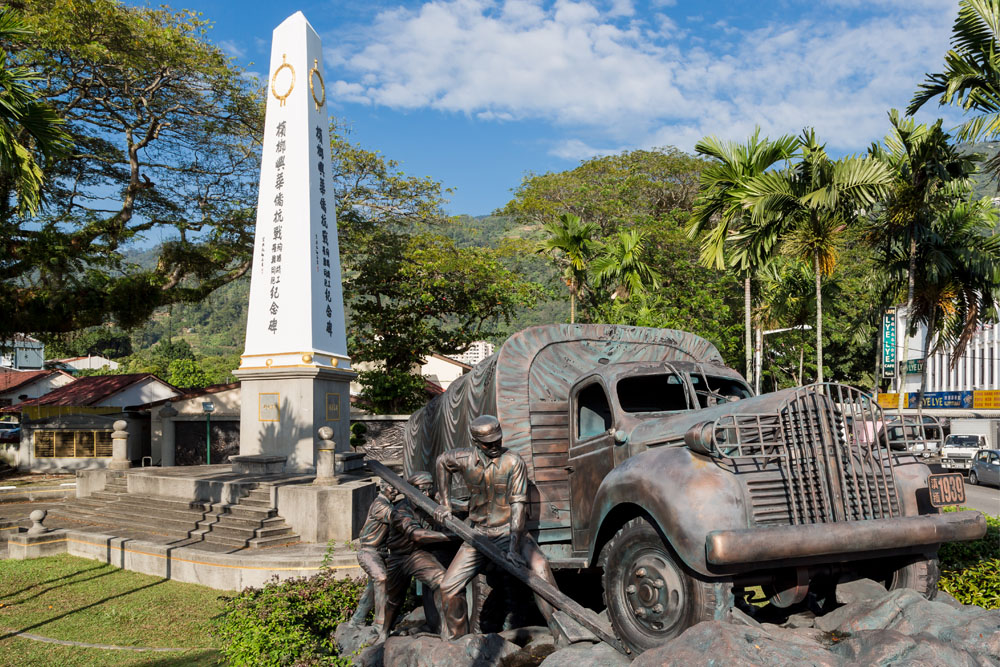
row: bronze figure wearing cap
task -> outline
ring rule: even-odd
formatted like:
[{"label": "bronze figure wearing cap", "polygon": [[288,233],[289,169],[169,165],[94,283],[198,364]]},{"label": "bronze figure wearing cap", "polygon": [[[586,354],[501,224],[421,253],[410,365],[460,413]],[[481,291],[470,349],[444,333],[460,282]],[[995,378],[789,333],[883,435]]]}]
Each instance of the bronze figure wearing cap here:
[{"label": "bronze figure wearing cap", "polygon": [[[548,563],[535,541],[526,531],[528,479],[526,465],[519,455],[502,447],[502,426],[494,416],[482,415],[470,423],[470,433],[475,447],[446,451],[436,460],[436,473],[439,507],[434,517],[439,523],[451,513],[451,498],[447,491],[451,474],[461,474],[470,493],[469,506],[469,520],[473,527],[506,551],[510,562],[529,567],[535,574],[556,585]],[[467,604],[464,595],[466,584],[486,566],[486,558],[468,543],[463,543],[448,568],[441,583],[443,634],[448,640],[460,637],[468,632]],[[553,607],[536,595],[536,602],[551,628]]]}]

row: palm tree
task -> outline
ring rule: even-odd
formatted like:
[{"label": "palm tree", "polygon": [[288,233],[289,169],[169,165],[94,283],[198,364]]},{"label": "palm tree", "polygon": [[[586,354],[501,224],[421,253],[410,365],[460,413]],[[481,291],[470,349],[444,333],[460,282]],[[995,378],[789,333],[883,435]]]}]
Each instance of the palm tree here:
[{"label": "palm tree", "polygon": [[[889,114],[892,130],[884,140],[884,145],[873,144],[869,154],[890,168],[893,178],[893,182],[876,223],[870,230],[870,241],[876,246],[899,244],[907,249],[908,262],[906,308],[907,327],[903,334],[904,340],[915,331],[915,320],[911,317],[917,273],[919,247],[929,240],[935,218],[952,203],[955,193],[952,186],[964,183],[975,170],[978,157],[960,154],[950,142],[950,136],[942,130],[941,119],[931,126],[918,125],[910,118],[902,118],[894,108]],[[908,360],[909,346],[904,344],[900,364],[904,369]],[[903,395],[900,391],[899,407],[902,408]]]},{"label": "palm tree", "polygon": [[[692,238],[714,224],[703,240],[700,260],[703,266],[724,269],[727,264],[726,247],[731,235],[741,230],[749,218],[746,212],[746,202],[742,197],[743,187],[748,180],[764,173],[777,163],[791,159],[798,147],[798,140],[788,134],[774,141],[760,137],[759,126],[745,143],[721,140],[713,136],[704,138],[694,146],[697,153],[713,158],[718,161],[702,170],[700,178],[700,190],[688,231]],[[766,261],[765,257],[742,254],[735,267],[744,281],[744,294],[746,379],[753,383],[752,352],[751,278]]]},{"label": "palm tree", "polygon": [[644,261],[646,236],[641,232],[633,229],[621,231],[600,249],[600,254],[591,262],[591,275],[597,283],[610,287],[613,293],[612,298],[628,299],[630,295],[641,293],[647,288],[655,289],[659,287],[660,276],[651,266]]},{"label": "palm tree", "polygon": [[[23,66],[9,66],[7,51],[0,51],[0,193],[0,221],[10,217],[10,195],[16,193],[18,203],[15,209],[18,214],[30,215],[36,212],[40,203],[43,173],[38,154],[48,160],[65,150],[70,142],[69,135],[62,129],[63,122],[52,109],[38,99],[31,87],[31,82],[41,79],[41,75]],[[23,21],[11,10],[3,8],[0,12],[0,42],[7,44],[30,33]]]},{"label": "palm tree", "polygon": [[800,139],[802,159],[791,167],[778,172],[768,172],[749,180],[744,187],[742,196],[749,204],[753,213],[753,224],[734,237],[748,256],[766,256],[778,247],[810,262],[814,270],[816,303],[816,330],[817,382],[823,382],[822,307],[822,278],[831,272],[837,260],[839,244],[846,227],[854,221],[862,210],[873,206],[884,194],[891,180],[888,168],[876,159],[850,156],[837,161],[830,160],[823,145],[817,142],[814,130],[806,129]]},{"label": "palm tree", "polygon": [[593,256],[597,246],[593,237],[598,228],[595,224],[583,223],[578,216],[570,214],[562,214],[558,221],[546,223],[543,230],[548,234],[536,247],[536,252],[549,255],[564,267],[564,279],[570,291],[571,303],[570,323],[575,323],[576,300],[586,281],[588,263]]},{"label": "palm tree", "polygon": [[[958,106],[977,115],[958,127],[957,137],[960,141],[969,142],[1000,136],[1000,46],[997,39],[1000,34],[1000,0],[960,0],[958,17],[953,25],[951,41],[953,47],[945,56],[945,66],[942,72],[927,75],[925,82],[919,86],[907,109],[907,114],[912,115],[926,103],[937,96],[940,105]],[[987,163],[987,168],[995,174],[1000,168],[1000,154]]]}]

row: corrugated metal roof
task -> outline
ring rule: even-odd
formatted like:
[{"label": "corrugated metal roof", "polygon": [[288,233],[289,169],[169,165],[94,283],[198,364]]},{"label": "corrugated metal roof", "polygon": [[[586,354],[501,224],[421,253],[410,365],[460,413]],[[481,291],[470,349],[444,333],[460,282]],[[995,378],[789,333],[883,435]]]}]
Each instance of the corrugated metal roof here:
[{"label": "corrugated metal roof", "polygon": [[133,374],[84,377],[35,399],[31,399],[15,405],[0,410],[4,412],[16,412],[25,407],[48,405],[81,406],[90,406],[136,383],[149,378],[154,379],[169,387],[173,386],[153,374],[149,373]]},{"label": "corrugated metal roof", "polygon": [[23,371],[8,369],[3,369],[0,373],[0,393],[7,393],[19,387],[44,378],[57,373],[57,371],[49,370]]}]

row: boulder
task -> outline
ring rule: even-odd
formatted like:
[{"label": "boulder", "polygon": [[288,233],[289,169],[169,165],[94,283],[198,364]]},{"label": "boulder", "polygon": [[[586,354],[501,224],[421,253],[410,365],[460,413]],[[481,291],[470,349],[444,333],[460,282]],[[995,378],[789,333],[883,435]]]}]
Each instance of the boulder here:
[{"label": "boulder", "polygon": [[[552,653],[541,662],[541,667],[623,667],[630,664],[630,659],[606,643],[595,644],[588,642],[584,642],[560,649]],[[658,667],[667,663],[657,663]]]},{"label": "boulder", "polygon": [[[743,625],[735,625],[718,621],[711,621],[698,624],[662,646],[642,653],[632,663],[633,667],[660,667],[664,665],[703,665],[707,664],[728,665],[813,665],[817,667],[839,667],[848,664],[816,641],[817,634],[813,629],[797,630],[781,628],[772,625],[768,628]],[[579,662],[576,667],[587,663]]]},{"label": "boulder", "polygon": [[991,663],[978,659],[967,651],[928,636],[911,637],[893,630],[869,630],[845,638],[835,643],[831,651],[844,658],[847,664],[886,667],[893,665],[947,665],[951,667],[975,667]]},{"label": "boulder", "polygon": [[384,667],[491,667],[499,664],[507,658],[521,651],[519,647],[496,634],[491,633],[486,635],[467,635],[455,641],[446,641],[436,636],[422,635],[406,637],[392,636],[384,643]]},{"label": "boulder", "polygon": [[838,583],[836,589],[836,601],[840,604],[848,604],[870,600],[880,599],[886,595],[886,588],[881,584],[870,579],[864,578],[855,580],[842,582]]},{"label": "boulder", "polygon": [[354,626],[347,621],[338,625],[334,632],[333,638],[337,645],[338,651],[341,655],[351,655],[365,647],[373,645],[378,635],[378,630],[372,626]]},{"label": "boulder", "polygon": [[908,589],[901,589],[890,592],[881,598],[847,605],[817,619],[817,628],[854,636],[869,631],[891,630],[919,641],[936,640],[956,649],[994,662],[1000,662],[1000,610],[988,610],[971,605],[955,608],[944,602],[928,601],[915,591]]}]

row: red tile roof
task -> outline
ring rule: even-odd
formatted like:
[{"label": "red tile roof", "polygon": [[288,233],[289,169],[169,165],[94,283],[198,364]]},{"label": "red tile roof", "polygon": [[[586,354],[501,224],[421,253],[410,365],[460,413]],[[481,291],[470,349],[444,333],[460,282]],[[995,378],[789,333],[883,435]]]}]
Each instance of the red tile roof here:
[{"label": "red tile roof", "polygon": [[149,378],[154,379],[170,387],[170,385],[153,374],[148,373],[84,377],[35,399],[30,399],[16,405],[3,408],[3,412],[15,412],[25,407],[43,405],[84,406],[92,405],[136,383]]},{"label": "red tile roof", "polygon": [[57,371],[49,370],[21,371],[10,369],[5,369],[0,372],[0,393],[8,393],[24,385],[40,380],[57,373]]}]

